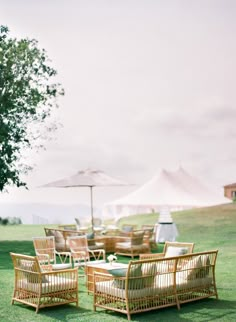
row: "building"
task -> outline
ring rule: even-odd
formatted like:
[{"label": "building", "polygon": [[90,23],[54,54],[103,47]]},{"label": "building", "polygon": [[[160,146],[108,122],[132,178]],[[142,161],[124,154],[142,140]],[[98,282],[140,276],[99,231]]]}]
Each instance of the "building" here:
[{"label": "building", "polygon": [[233,200],[234,199],[236,198],[236,183],[232,183],[232,184],[225,185],[224,188],[224,196],[228,198]]}]

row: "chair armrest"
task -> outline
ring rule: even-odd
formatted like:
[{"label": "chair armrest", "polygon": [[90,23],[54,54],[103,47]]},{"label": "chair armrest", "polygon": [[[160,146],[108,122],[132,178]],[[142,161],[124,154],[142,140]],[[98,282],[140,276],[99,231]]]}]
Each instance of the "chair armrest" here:
[{"label": "chair armrest", "polygon": [[46,277],[49,276],[53,276],[58,277],[56,276],[60,277],[62,274],[62,277],[68,277],[66,276],[65,275],[66,272],[70,278],[74,277],[74,279],[77,279],[78,273],[78,268],[76,267],[74,268],[69,268],[61,270],[55,270],[42,272],[41,275]]},{"label": "chair armrest", "polygon": [[41,254],[36,251],[36,255],[40,264],[43,263],[45,263],[46,262],[48,266],[50,263],[50,256],[47,254]]}]

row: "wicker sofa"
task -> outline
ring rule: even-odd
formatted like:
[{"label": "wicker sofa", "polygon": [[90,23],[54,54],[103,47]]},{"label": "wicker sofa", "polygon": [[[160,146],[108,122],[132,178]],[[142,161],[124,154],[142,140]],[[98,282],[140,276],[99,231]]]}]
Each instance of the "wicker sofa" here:
[{"label": "wicker sofa", "polygon": [[[68,237],[84,235],[86,233],[85,232],[73,230],[69,230],[57,229],[48,228],[44,228],[46,236],[54,236],[55,238],[55,243],[56,251],[61,252],[71,251],[70,250],[68,242]],[[89,249],[94,250],[104,248],[104,243],[102,242],[91,234],[87,234],[88,242]]]},{"label": "wicker sofa", "polygon": [[107,274],[96,272],[94,274],[94,311],[98,308],[102,308],[126,314],[129,321],[132,314],[176,305],[179,310],[182,303],[189,302],[213,296],[218,298],[215,279],[215,266],[218,250],[198,253],[194,253],[173,257],[149,259],[134,261],[130,261],[127,269],[110,269]]}]

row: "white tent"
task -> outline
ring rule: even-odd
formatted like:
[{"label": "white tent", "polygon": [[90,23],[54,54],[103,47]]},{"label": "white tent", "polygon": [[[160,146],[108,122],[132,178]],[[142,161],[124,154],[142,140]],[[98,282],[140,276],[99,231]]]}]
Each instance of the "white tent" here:
[{"label": "white tent", "polygon": [[193,208],[198,207],[204,207],[222,204],[231,202],[231,200],[224,198],[220,191],[216,192],[212,189],[210,189],[202,183],[196,178],[187,173],[181,166],[177,171],[172,172],[166,170],[162,170],[159,176],[155,176],[149,181],[135,191],[120,199],[104,204],[103,211],[104,215],[108,216],[112,216],[117,219],[124,216],[141,213],[159,212],[163,207],[173,211]]}]

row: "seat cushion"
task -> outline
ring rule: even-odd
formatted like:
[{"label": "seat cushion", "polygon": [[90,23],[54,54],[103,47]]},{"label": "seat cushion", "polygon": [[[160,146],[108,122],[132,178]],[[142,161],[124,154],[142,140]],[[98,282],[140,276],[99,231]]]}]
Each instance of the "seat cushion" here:
[{"label": "seat cushion", "polygon": [[52,275],[47,275],[46,282],[41,283],[43,284],[28,282],[26,278],[22,281],[21,282],[22,284],[20,286],[27,290],[39,293],[41,289],[42,294],[51,293],[55,292],[60,291],[75,289],[77,288],[77,283],[76,279],[71,279],[59,276],[56,277]]},{"label": "seat cushion", "polygon": [[117,242],[116,244],[116,248],[121,249],[126,249],[131,247],[131,243],[129,242]]},{"label": "seat cushion", "polygon": [[55,270],[60,270],[67,269],[72,267],[72,264],[66,263],[62,263],[60,264],[52,264],[52,269]]},{"label": "seat cushion", "polygon": [[127,297],[130,299],[138,299],[146,297],[150,297],[152,289],[148,288],[138,289],[128,289],[127,294],[125,289],[116,287],[114,284],[114,282],[110,280],[111,281],[107,281],[97,282],[96,285],[96,291],[101,293],[104,294],[110,295],[114,298],[124,299],[124,301]]}]

